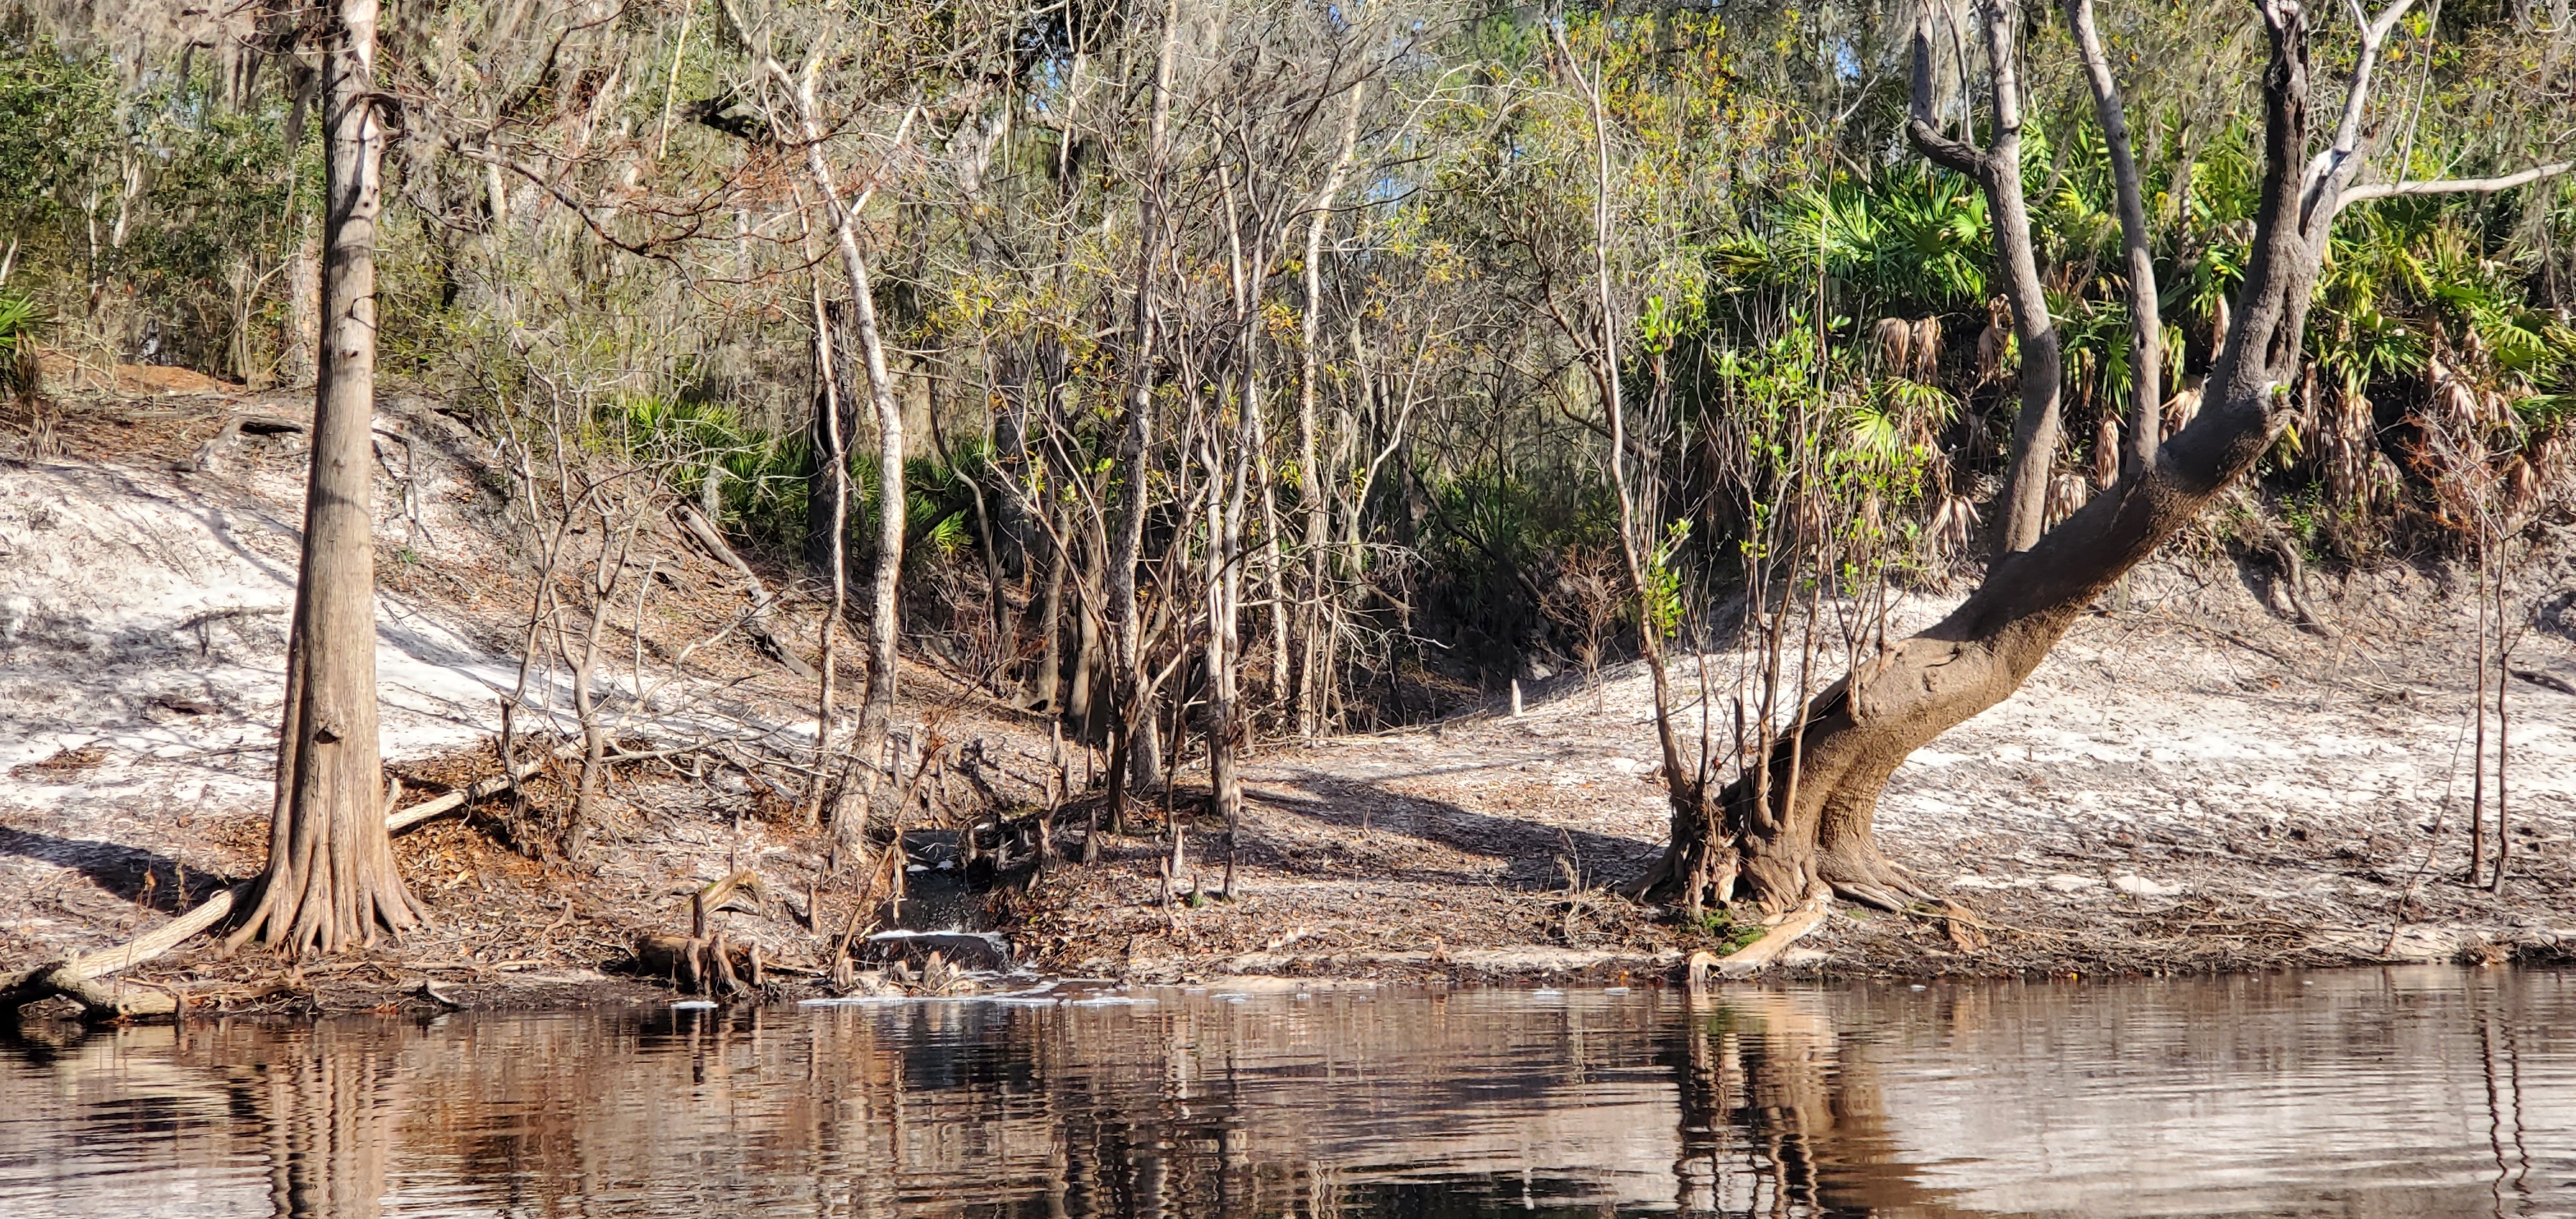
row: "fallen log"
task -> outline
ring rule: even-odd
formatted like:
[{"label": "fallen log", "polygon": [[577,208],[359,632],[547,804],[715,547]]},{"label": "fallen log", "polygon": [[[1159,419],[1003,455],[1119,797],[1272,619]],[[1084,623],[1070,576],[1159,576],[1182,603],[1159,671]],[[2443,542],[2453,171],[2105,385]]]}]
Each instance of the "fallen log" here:
[{"label": "fallen log", "polygon": [[[93,986],[92,981],[156,958],[222,921],[231,911],[241,891],[237,888],[223,890],[192,910],[125,944],[0,977],[0,1007],[13,1008],[59,994],[68,995],[94,1010],[104,1009],[129,1014],[109,993]],[[175,1009],[175,1003],[162,1009],[161,1015]]]},{"label": "fallen log", "polygon": [[64,963],[37,979],[36,984],[45,988],[47,993],[67,996],[82,1004],[87,1015],[94,1019],[119,1019],[176,1015],[181,1005],[181,997],[172,989],[120,982],[103,983],[80,975],[73,964]]},{"label": "fallen log", "polygon": [[520,768],[516,773],[495,776],[449,792],[393,814],[387,818],[387,833],[397,834],[474,802],[489,798],[506,791],[540,771],[544,763],[538,762]]}]

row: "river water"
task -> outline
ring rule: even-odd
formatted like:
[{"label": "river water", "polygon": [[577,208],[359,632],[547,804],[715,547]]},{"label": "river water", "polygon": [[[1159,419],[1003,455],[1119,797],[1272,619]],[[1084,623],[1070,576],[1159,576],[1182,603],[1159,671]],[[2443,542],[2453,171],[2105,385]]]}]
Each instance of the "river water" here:
[{"label": "river water", "polygon": [[840,1215],[1433,1216],[1679,1212],[1737,1215],[2576,1215],[2576,975],[2431,967],[2179,980],[1745,988],[1694,1001],[1673,991],[1338,988],[1075,991],[993,1000],[718,1011],[666,1010],[212,1022],[0,1040],[0,1216],[836,1216]]}]

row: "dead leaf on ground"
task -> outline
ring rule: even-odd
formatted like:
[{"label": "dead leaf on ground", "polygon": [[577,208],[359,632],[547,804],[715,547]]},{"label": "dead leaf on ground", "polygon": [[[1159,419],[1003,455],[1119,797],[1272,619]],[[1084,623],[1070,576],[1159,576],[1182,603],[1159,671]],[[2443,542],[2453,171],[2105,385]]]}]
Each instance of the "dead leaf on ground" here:
[{"label": "dead leaf on ground", "polygon": [[13,778],[30,780],[66,777],[96,766],[105,760],[108,751],[104,746],[94,743],[74,748],[65,748],[46,758],[14,767],[10,772]]}]

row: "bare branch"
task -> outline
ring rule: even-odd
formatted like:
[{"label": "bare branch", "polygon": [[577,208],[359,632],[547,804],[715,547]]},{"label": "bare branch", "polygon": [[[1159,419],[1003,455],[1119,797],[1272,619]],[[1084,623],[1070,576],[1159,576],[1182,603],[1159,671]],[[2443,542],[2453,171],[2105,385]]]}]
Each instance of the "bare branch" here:
[{"label": "bare branch", "polygon": [[473,145],[460,138],[442,135],[439,141],[460,157],[501,169],[535,184],[574,214],[591,233],[602,242],[634,256],[663,261],[677,267],[683,266],[664,247],[696,239],[703,231],[703,218],[692,213],[688,227],[680,233],[649,238],[638,243],[626,240],[609,231],[586,204],[563,188],[555,176],[488,148]]},{"label": "bare branch", "polygon": [[2349,188],[2340,196],[2339,205],[2387,197],[2450,194],[2492,194],[2566,174],[2576,169],[2576,161],[2562,161],[2531,167],[2512,174],[2477,179],[2447,179],[2365,184]]},{"label": "bare branch", "polygon": [[2333,149],[2338,162],[2351,156],[2359,147],[2360,128],[2376,63],[2388,34],[2411,6],[2414,0],[2395,0],[2376,18],[2365,21],[2358,0],[2346,0],[2361,34],[2362,43],[2357,64],[2353,73]]},{"label": "bare branch", "polygon": [[1992,101],[1996,112],[1997,132],[1993,147],[2000,149],[2006,140],[2017,138],[2022,122],[2017,71],[2018,53],[2014,39],[2020,23],[2018,0],[1976,0],[1975,8],[1984,25]]},{"label": "bare branch", "polygon": [[[2346,0],[2346,6],[2359,30],[2361,41],[2356,64],[2349,81],[2334,144],[2308,163],[2300,178],[2302,234],[2312,240],[2320,239],[2315,227],[2321,215],[2327,217],[2340,208],[2339,191],[2362,166],[2362,127],[2376,64],[2390,30],[2412,5],[2413,0],[2395,0],[2375,18],[2366,18],[2359,0]],[[2275,20],[2271,8],[2265,7],[2267,21]]]}]

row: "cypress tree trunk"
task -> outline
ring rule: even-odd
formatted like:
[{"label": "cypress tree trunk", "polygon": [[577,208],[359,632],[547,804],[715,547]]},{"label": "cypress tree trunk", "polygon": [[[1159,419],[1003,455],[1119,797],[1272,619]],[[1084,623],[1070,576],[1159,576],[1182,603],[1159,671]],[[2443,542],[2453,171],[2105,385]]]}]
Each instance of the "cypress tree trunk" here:
[{"label": "cypress tree trunk", "polygon": [[372,380],[376,319],[372,255],[381,200],[380,164],[385,135],[373,109],[376,0],[340,0],[328,32],[325,53],[326,193],[320,361],[299,583],[288,648],[285,702],[270,856],[253,910],[227,940],[228,949],[255,935],[284,951],[331,951],[372,942],[377,930],[408,931],[420,915],[394,867],[385,823],[378,738],[372,550]]}]

